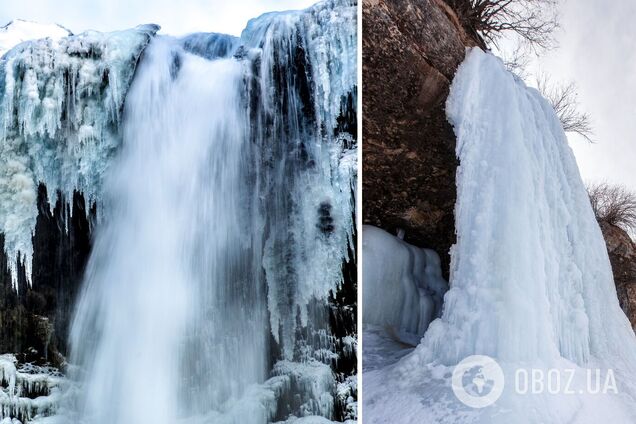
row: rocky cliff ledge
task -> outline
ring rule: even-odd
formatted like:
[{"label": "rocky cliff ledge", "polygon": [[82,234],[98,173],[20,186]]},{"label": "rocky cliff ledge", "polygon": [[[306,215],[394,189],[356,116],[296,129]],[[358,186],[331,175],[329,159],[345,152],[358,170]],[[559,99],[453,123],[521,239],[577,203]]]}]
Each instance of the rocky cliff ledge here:
[{"label": "rocky cliff ledge", "polygon": [[616,226],[604,222],[600,222],[600,226],[604,236],[614,276],[618,296],[621,307],[627,316],[633,327],[636,331],[636,244],[624,230]]},{"label": "rocky cliff ledge", "polygon": [[433,248],[440,254],[444,271],[448,275],[449,256],[448,252],[455,239],[453,211],[456,197],[455,172],[457,165],[454,133],[446,118],[444,106],[455,71],[464,58],[466,47],[479,45],[478,37],[471,35],[470,30],[462,27],[452,8],[441,0],[364,0],[363,5],[363,186],[364,198],[363,217],[364,223],[374,225],[393,233],[398,229],[405,229],[405,240],[412,244]]},{"label": "rocky cliff ledge", "polygon": [[96,210],[94,205],[88,208],[82,194],[74,192],[72,199],[65,199],[58,193],[56,203],[51,207],[46,187],[41,184],[38,190],[38,217],[32,238],[33,246],[33,267],[30,285],[22,261],[18,257],[17,281],[13,281],[8,266],[9,260],[4,249],[4,235],[0,234],[0,353],[15,353],[20,361],[46,363],[59,367],[64,365],[72,313],[91,246],[91,223],[95,218]]}]

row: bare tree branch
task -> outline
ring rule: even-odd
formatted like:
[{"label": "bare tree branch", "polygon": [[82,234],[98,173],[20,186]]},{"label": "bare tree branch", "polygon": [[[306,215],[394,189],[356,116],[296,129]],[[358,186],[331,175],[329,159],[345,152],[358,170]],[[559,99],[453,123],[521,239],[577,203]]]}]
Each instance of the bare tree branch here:
[{"label": "bare tree branch", "polygon": [[631,235],[636,234],[636,194],[625,187],[620,185],[612,185],[602,181],[601,183],[589,184],[587,188],[590,201],[596,217],[599,222],[605,222],[617,226],[621,228]]},{"label": "bare tree branch", "polygon": [[520,47],[517,47],[512,53],[500,52],[500,56],[507,70],[512,73],[516,75],[523,80],[528,80],[528,75],[527,68],[529,63],[529,59],[526,51]]},{"label": "bare tree branch", "polygon": [[537,88],[546,99],[550,102],[561,122],[565,132],[569,132],[576,133],[582,136],[590,142],[593,142],[592,138],[593,132],[589,114],[581,111],[579,102],[577,89],[575,83],[570,83],[563,85],[553,83],[546,73],[537,75]]},{"label": "bare tree branch", "polygon": [[549,49],[554,46],[554,39],[552,34],[558,27],[556,8],[557,0],[447,0],[457,12],[461,19],[480,34],[488,44],[496,46],[505,33],[511,33],[515,34],[528,43],[535,50]]}]

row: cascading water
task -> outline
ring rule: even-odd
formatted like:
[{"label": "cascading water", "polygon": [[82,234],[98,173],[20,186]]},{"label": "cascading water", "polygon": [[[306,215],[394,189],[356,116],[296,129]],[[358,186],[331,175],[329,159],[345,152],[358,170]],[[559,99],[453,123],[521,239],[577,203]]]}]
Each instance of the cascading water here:
[{"label": "cascading water", "polygon": [[[346,137],[322,146],[318,140],[334,140],[323,128],[336,115],[316,104],[311,90],[330,88],[312,86],[311,67],[321,63],[312,62],[297,26],[275,16],[247,30],[242,42],[223,35],[196,35],[182,40],[156,38],[146,50],[126,100],[123,124],[123,147],[105,182],[104,203],[109,215],[98,233],[71,336],[72,362],[82,370],[81,420],[91,423],[170,423],[180,420],[227,420],[231,422],[267,422],[275,413],[284,417],[299,407],[297,414],[333,417],[335,382],[328,365],[333,358],[333,342],[325,329],[326,318],[305,309],[312,299],[323,299],[341,277],[341,264],[351,240],[351,165],[337,166],[348,144]],[[283,394],[287,384],[302,392],[297,407],[276,405],[271,399]],[[270,375],[270,332],[284,360],[274,368],[274,378],[261,387]],[[297,340],[297,330],[309,326],[316,335]],[[341,108],[343,92],[336,97]]]},{"label": "cascading water", "polygon": [[245,65],[232,58],[207,60],[185,52],[174,40],[157,38],[149,45],[127,97],[124,119],[124,146],[106,184],[106,202],[111,206],[108,222],[98,234],[72,333],[73,363],[86,367],[84,417],[96,423],[172,423],[179,417],[204,412],[206,407],[218,411],[223,403],[241,396],[247,385],[265,380],[267,355],[264,299],[264,288],[259,283],[258,230],[249,199],[252,188],[245,171],[249,158],[248,130],[243,93]]}]

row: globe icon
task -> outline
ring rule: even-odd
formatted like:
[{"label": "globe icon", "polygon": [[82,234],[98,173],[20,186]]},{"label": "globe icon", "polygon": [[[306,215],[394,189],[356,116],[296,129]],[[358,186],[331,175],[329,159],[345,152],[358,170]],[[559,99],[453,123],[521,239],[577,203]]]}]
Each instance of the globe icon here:
[{"label": "globe icon", "polygon": [[483,408],[491,405],[499,399],[503,392],[505,383],[505,377],[502,369],[494,359],[483,355],[473,355],[463,359],[458,363],[453,371],[451,379],[452,390],[459,401],[468,406],[474,408]]},{"label": "globe icon", "polygon": [[484,372],[484,366],[478,365],[467,370],[462,377],[462,385],[467,393],[472,396],[479,397],[488,395],[492,390],[495,383],[494,379],[488,377]]}]

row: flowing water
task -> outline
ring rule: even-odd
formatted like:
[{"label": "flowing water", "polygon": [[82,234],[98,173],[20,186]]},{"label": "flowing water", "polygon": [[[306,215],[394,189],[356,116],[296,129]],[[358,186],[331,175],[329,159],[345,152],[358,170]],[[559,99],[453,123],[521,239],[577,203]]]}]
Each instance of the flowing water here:
[{"label": "flowing water", "polygon": [[346,346],[331,333],[327,298],[343,280],[342,266],[353,243],[353,189],[355,182],[355,144],[353,135],[340,128],[348,107],[355,107],[355,4],[323,2],[305,11],[266,15],[250,22],[240,38],[217,34],[194,34],[181,39],[156,36],[144,51],[125,101],[122,123],[123,143],[105,177],[101,202],[106,215],[99,225],[71,331],[71,358],[80,393],[67,410],[78,411],[77,421],[85,424],[264,423],[294,416],[319,415],[329,419],[355,415],[355,405],[347,390],[336,392],[336,382],[343,382],[347,374],[335,375],[339,360],[351,362],[355,346]]},{"label": "flowing water", "polygon": [[266,377],[267,357],[264,290],[260,281],[259,237],[250,199],[253,188],[248,182],[249,144],[244,90],[246,70],[243,63],[233,58],[204,59],[184,51],[174,39],[156,38],[147,49],[125,103],[123,151],[106,181],[106,198],[112,209],[107,224],[98,232],[85,283],[85,287],[72,330],[73,362],[85,368],[85,390],[82,401],[84,418],[96,423],[173,423],[178,418],[220,409],[224,402],[238,398],[249,383],[261,383]]}]

